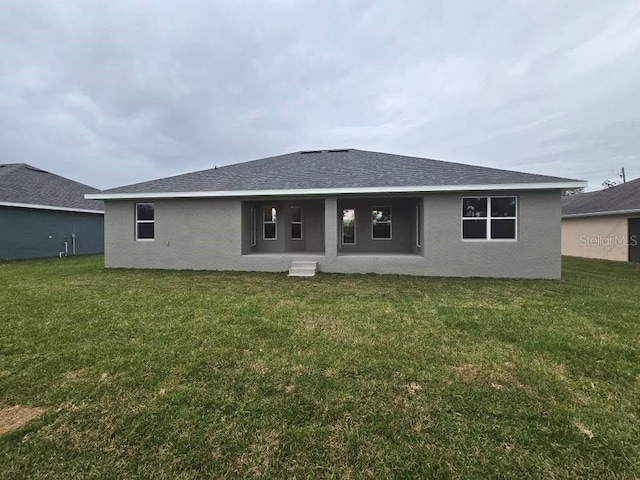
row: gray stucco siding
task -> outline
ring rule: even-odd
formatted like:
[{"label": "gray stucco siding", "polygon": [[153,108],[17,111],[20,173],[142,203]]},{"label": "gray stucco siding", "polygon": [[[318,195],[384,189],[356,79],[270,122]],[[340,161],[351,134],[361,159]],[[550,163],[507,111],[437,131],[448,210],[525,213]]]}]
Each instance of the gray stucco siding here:
[{"label": "gray stucco siding", "polygon": [[242,255],[241,246],[241,205],[239,200],[220,199],[216,200],[201,199],[173,200],[144,200],[154,204],[155,228],[155,240],[136,241],[135,236],[135,201],[105,201],[105,266],[110,267],[169,269],[238,269],[237,262]]},{"label": "gray stucco siding", "polygon": [[0,259],[16,259],[58,256],[60,252],[64,252],[65,248],[64,242],[68,241],[68,253],[72,254],[72,235],[75,235],[76,254],[100,253],[104,251],[104,230],[103,215],[99,214],[15,207],[0,206]]},{"label": "gray stucco siding", "polygon": [[[338,251],[340,238],[339,219],[340,207],[345,205],[345,197],[321,199],[324,203],[324,253],[304,255],[304,259],[318,261],[319,271],[345,273],[389,273],[414,275],[546,278],[560,278],[560,191],[495,192],[500,196],[512,194],[518,196],[518,241],[464,241],[461,237],[461,199],[466,193],[441,193],[407,197],[414,206],[422,197],[423,231],[422,248],[413,247],[405,253],[347,253]],[[160,199],[155,201],[155,239],[151,241],[135,241],[135,201],[111,200],[105,202],[105,222],[106,250],[105,263],[107,267],[268,271],[286,271],[296,256],[294,252],[247,253],[246,244],[248,225],[246,210],[241,199]],[[406,231],[415,231],[415,216],[412,209],[406,209],[405,224],[413,226]],[[371,200],[361,198],[352,200],[368,206]],[[410,233],[407,242],[415,246],[415,236]],[[471,196],[488,196],[494,192],[475,193]],[[319,209],[315,218],[323,218]],[[279,199],[284,204],[292,201]],[[259,221],[259,235],[262,227]]]},{"label": "gray stucco siding", "polygon": [[[560,242],[560,193],[556,191],[532,191],[528,192],[488,192],[481,194],[477,192],[427,195],[425,199],[425,240],[424,245],[425,259],[431,271],[436,275],[506,277],[549,278],[559,278],[561,265]],[[470,241],[461,239],[461,197],[466,196],[492,196],[502,196],[515,195],[518,199],[517,222],[517,240],[494,241]]]}]

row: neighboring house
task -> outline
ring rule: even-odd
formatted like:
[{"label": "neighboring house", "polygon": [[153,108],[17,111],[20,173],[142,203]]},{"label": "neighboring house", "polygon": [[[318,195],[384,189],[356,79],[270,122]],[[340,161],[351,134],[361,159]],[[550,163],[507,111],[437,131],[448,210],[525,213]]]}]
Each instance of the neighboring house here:
[{"label": "neighboring house", "polygon": [[107,267],[265,271],[285,271],[295,261],[310,261],[326,272],[501,277],[560,278],[560,226],[561,190],[585,186],[581,181],[427,159],[349,149],[298,152],[121,187],[85,196],[105,201],[105,263]]},{"label": "neighboring house", "polygon": [[94,200],[86,200],[83,195],[99,190],[25,164],[0,164],[0,259],[15,259],[102,252],[104,248],[104,223],[102,202]]},{"label": "neighboring house", "polygon": [[562,254],[566,255],[622,261],[640,262],[640,178],[604,190],[567,196],[563,199],[562,216]]}]

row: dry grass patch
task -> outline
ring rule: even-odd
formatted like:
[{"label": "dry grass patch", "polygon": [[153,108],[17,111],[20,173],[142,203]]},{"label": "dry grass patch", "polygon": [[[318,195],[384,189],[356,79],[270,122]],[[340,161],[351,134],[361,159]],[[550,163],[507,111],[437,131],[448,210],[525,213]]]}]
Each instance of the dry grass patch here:
[{"label": "dry grass patch", "polygon": [[422,386],[417,383],[413,382],[406,386],[407,392],[408,390],[409,395],[413,396],[420,392],[422,390]]},{"label": "dry grass patch", "polygon": [[31,421],[43,415],[47,409],[39,408],[24,407],[17,405],[16,406],[0,408],[0,435],[12,432],[22,427]]},{"label": "dry grass patch", "polygon": [[68,384],[84,382],[91,380],[92,371],[86,368],[81,369],[69,371],[63,374],[61,379],[64,384]]},{"label": "dry grass patch", "polygon": [[305,312],[301,315],[300,324],[303,330],[310,331],[314,333],[323,334],[333,339],[339,339],[344,333],[337,320],[334,316],[319,314],[312,312]]},{"label": "dry grass patch", "polygon": [[[323,336],[334,342],[347,342],[355,346],[363,346],[368,347],[376,345],[376,340],[370,336],[371,331],[360,331],[356,328],[357,322],[350,323],[350,321],[340,318],[336,315],[319,314],[312,311],[307,311],[302,314],[300,318],[300,329],[304,332],[309,332],[315,335]],[[393,316],[389,313],[389,317]]]},{"label": "dry grass patch", "polygon": [[508,362],[501,364],[492,364],[485,366],[474,364],[466,364],[451,367],[465,385],[491,386],[491,387],[499,390],[505,388],[516,388],[531,393],[531,388],[518,380],[515,374],[513,364]]},{"label": "dry grass patch", "polygon": [[280,446],[280,432],[275,430],[268,431],[259,431],[255,433],[255,441],[246,453],[242,454],[238,459],[238,465],[245,467],[250,476],[257,477],[262,477],[268,475],[270,470],[273,458]]},{"label": "dry grass patch", "polygon": [[579,422],[575,421],[577,422],[574,422],[575,427],[579,430],[580,433],[587,437],[587,438],[592,439],[594,436],[593,432],[583,424]]}]

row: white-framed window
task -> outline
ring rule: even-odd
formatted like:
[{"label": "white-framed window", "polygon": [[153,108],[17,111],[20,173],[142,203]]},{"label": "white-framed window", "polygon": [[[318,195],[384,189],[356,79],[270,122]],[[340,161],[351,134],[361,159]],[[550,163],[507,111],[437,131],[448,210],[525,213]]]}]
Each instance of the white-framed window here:
[{"label": "white-framed window", "polygon": [[136,203],[135,208],[135,221],[136,225],[135,232],[135,240],[144,241],[154,240],[155,236],[155,226],[154,203]]},{"label": "white-framed window", "polygon": [[382,206],[380,207],[373,207],[371,213],[371,234],[373,240],[392,240],[392,210],[390,206]]},{"label": "white-framed window", "polygon": [[462,240],[517,240],[517,196],[493,196],[489,197],[462,197]]},{"label": "white-framed window", "polygon": [[256,246],[257,240],[256,207],[251,207],[250,210],[250,244],[252,247]]},{"label": "white-framed window", "polygon": [[422,244],[422,226],[423,222],[422,213],[422,204],[418,203],[415,207],[415,211],[416,219],[415,217],[416,233],[416,246],[421,248]]},{"label": "white-framed window", "polygon": [[342,244],[345,245],[356,245],[356,213],[355,209],[348,208],[342,210],[341,234]]},{"label": "white-framed window", "polygon": [[302,207],[296,206],[290,206],[290,218],[291,240],[303,240]]},{"label": "white-framed window", "polygon": [[263,211],[263,240],[277,240],[277,208],[274,206],[264,206]]}]

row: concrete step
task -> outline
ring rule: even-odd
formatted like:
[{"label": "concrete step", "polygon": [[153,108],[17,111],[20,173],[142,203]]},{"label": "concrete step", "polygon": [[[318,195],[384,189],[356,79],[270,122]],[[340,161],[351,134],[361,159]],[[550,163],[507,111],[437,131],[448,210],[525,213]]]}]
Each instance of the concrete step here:
[{"label": "concrete step", "polygon": [[288,276],[293,277],[311,277],[315,276],[316,271],[310,270],[298,271],[290,270],[288,274]]},{"label": "concrete step", "polygon": [[317,262],[307,261],[293,261],[289,270],[288,276],[308,277],[315,276],[317,269]]}]

